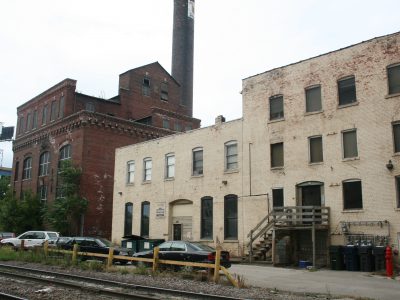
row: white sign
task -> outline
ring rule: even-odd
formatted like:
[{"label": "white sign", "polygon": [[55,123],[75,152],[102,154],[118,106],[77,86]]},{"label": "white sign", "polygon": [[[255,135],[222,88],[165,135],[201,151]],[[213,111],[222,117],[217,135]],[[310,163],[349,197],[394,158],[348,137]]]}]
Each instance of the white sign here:
[{"label": "white sign", "polygon": [[156,203],[156,218],[164,218],[165,216],[165,203]]}]

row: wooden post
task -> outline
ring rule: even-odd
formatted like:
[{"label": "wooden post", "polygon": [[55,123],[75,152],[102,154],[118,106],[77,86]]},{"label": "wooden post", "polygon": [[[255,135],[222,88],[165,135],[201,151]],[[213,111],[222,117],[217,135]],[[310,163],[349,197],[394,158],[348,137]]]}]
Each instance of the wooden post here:
[{"label": "wooden post", "polygon": [[216,252],[215,262],[214,273],[214,282],[217,283],[219,282],[219,277],[220,265],[221,253],[221,249],[217,249]]},{"label": "wooden post", "polygon": [[75,264],[76,264],[77,260],[78,244],[75,243],[73,247],[72,258],[72,263]]},{"label": "wooden post", "polygon": [[313,263],[313,268],[316,268],[316,249],[315,232],[315,222],[313,222],[312,225],[312,251],[313,258],[312,265]]},{"label": "wooden post", "polygon": [[46,258],[48,255],[48,244],[49,244],[47,240],[44,242],[43,248],[44,246],[44,254]]},{"label": "wooden post", "polygon": [[155,272],[156,272],[157,268],[158,268],[159,252],[159,247],[155,247],[153,251],[153,262],[152,271]]},{"label": "wooden post", "polygon": [[114,249],[115,248],[111,247],[110,246],[107,260],[107,269],[110,268],[111,268],[113,260],[114,250]]},{"label": "wooden post", "polygon": [[24,250],[25,246],[25,240],[22,239],[21,241],[20,248],[21,251]]}]

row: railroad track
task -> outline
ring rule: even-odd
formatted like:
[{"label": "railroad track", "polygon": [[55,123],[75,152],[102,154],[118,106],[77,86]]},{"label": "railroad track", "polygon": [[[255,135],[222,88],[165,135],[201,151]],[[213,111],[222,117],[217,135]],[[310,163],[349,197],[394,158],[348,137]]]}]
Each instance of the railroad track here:
[{"label": "railroad track", "polygon": [[[204,299],[237,300],[242,298],[237,298],[215,295],[190,292],[179,290],[167,289],[149,286],[139,285],[115,281],[101,279],[64,273],[28,268],[3,264],[0,264],[0,276],[12,277],[25,280],[57,285],[69,288],[82,290],[99,295],[109,296],[115,299],[137,299],[141,300],[168,299]],[[7,295],[11,297],[3,299],[24,299],[22,298],[10,298],[13,296]]]}]

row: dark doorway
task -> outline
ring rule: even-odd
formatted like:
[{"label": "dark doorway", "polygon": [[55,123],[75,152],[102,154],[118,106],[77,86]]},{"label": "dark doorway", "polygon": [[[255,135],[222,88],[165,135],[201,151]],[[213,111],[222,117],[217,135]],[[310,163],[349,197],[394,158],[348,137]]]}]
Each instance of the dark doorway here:
[{"label": "dark doorway", "polygon": [[181,240],[182,238],[182,224],[173,224],[173,240]]},{"label": "dark doorway", "polygon": [[302,202],[302,206],[321,206],[321,185],[310,185],[308,186],[302,186],[301,188]]},{"label": "dark doorway", "polygon": [[[322,196],[323,192],[323,184],[320,182],[309,181],[311,182],[306,182],[298,185],[298,195],[299,199],[298,203],[302,206],[316,206],[321,207],[323,204]],[[321,216],[321,210],[314,210],[314,214],[312,209],[302,209],[303,214],[303,224],[311,224],[313,223],[307,220],[314,218],[315,222],[319,225]]]}]

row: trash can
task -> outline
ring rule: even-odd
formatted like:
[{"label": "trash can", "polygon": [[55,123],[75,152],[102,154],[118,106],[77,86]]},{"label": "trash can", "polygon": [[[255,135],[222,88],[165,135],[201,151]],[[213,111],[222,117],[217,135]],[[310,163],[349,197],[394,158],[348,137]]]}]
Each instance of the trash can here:
[{"label": "trash can", "polygon": [[140,240],[144,240],[145,238],[135,235],[129,235],[122,238],[125,239],[121,241],[121,246],[125,248],[131,249],[133,252],[134,253],[139,252],[139,245]]},{"label": "trash can", "polygon": [[361,246],[358,248],[358,252],[360,259],[360,271],[367,272],[371,272],[375,270],[375,266],[374,259],[372,252],[372,246]]},{"label": "trash can", "polygon": [[345,268],[344,261],[343,246],[339,245],[333,245],[329,247],[330,260],[330,264],[331,270],[344,270]]},{"label": "trash can", "polygon": [[357,246],[349,245],[344,248],[344,252],[345,260],[346,270],[351,271],[360,271],[360,262],[358,252],[358,248]]},{"label": "trash can", "polygon": [[385,259],[385,253],[386,247],[382,246],[375,246],[377,247],[373,247],[372,251],[373,253],[375,266],[375,270],[378,271],[384,271],[386,270]]},{"label": "trash can", "polygon": [[138,252],[150,250],[152,250],[152,249],[165,241],[164,239],[144,239],[138,241]]}]

